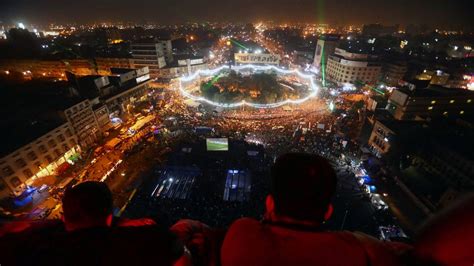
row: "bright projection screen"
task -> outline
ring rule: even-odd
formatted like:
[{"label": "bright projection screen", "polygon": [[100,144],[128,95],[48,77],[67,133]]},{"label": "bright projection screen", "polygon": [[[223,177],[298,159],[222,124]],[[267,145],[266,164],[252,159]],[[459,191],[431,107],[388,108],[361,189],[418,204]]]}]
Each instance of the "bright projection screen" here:
[{"label": "bright projection screen", "polygon": [[226,138],[207,138],[206,141],[207,151],[228,151],[228,139]]}]

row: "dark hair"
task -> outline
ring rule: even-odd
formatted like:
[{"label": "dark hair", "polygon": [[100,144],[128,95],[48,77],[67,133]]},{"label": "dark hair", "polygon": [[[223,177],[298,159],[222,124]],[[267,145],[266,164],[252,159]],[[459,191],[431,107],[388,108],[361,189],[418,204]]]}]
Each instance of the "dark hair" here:
[{"label": "dark hair", "polygon": [[336,190],[337,178],[334,170],[326,159],[318,155],[301,153],[289,153],[281,156],[277,159],[271,170],[272,186],[272,193],[275,203],[275,210],[276,214],[283,215],[299,220],[322,221],[328,205]]},{"label": "dark hair", "polygon": [[86,181],[66,190],[62,199],[64,215],[66,222],[78,223],[88,221],[98,221],[105,220],[112,212],[112,196],[111,192],[105,183],[94,181]]}]

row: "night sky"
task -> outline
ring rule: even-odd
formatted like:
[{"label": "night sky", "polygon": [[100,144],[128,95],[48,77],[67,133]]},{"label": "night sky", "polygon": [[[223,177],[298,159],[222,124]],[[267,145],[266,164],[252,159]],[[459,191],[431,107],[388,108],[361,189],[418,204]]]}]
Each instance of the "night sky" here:
[{"label": "night sky", "polygon": [[0,4],[0,20],[11,22],[23,21],[27,23],[70,22],[91,22],[122,21],[172,23],[209,21],[240,22],[254,22],[260,20],[272,20],[280,22],[324,22],[336,25],[372,23],[398,24],[405,25],[411,23],[422,23],[439,26],[463,26],[472,28],[474,19],[468,17],[474,13],[474,0],[401,0],[395,1],[375,0],[230,0],[83,0],[2,0]]}]

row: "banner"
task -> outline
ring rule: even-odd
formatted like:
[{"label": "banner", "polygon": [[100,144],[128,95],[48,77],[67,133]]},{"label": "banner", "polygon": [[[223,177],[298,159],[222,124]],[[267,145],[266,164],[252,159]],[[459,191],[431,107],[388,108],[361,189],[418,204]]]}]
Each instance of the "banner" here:
[{"label": "banner", "polygon": [[269,54],[263,54],[243,53],[235,53],[234,55],[235,61],[236,63],[245,64],[273,64],[278,65],[280,61],[280,57],[279,55]]}]

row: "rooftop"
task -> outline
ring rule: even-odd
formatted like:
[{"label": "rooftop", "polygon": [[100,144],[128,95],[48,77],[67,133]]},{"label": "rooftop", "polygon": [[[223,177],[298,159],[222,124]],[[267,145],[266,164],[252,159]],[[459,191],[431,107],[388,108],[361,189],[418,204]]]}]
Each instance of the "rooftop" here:
[{"label": "rooftop", "polygon": [[413,90],[409,90],[409,89],[404,87],[399,89],[400,91],[413,97],[438,97],[461,96],[465,96],[472,95],[474,98],[474,91],[469,91],[471,90],[452,88],[447,88],[437,85],[431,85],[425,88],[418,88]]}]

